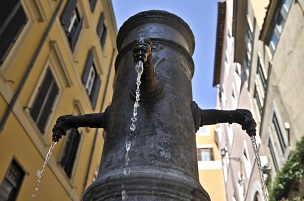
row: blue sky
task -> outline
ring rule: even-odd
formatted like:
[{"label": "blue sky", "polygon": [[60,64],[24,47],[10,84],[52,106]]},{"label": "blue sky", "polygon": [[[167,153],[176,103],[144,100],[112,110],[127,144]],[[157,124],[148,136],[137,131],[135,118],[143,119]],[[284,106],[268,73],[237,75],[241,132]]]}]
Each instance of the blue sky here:
[{"label": "blue sky", "polygon": [[135,0],[112,0],[118,30],[125,20],[141,11],[150,10],[164,10],[172,13],[182,18],[186,22],[188,23],[193,32],[195,39],[195,51],[193,55],[195,66],[195,72],[192,80],[193,92],[193,100],[197,102],[202,109],[215,108],[216,102],[216,88],[212,87],[214,62],[215,44],[217,13],[217,0],[152,0],[148,1],[142,0],[143,1]]}]

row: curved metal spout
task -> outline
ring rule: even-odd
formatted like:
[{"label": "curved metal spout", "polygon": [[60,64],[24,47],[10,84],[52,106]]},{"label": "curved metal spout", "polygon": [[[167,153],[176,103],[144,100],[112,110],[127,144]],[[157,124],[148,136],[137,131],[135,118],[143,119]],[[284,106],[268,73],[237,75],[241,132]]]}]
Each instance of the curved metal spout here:
[{"label": "curved metal spout", "polygon": [[[134,45],[133,50],[133,57],[136,64],[141,64],[138,62],[142,62],[144,71],[143,72],[141,82],[141,89],[147,92],[151,92],[157,89],[157,82],[154,70],[154,67],[152,59],[152,44],[150,40],[148,39],[141,39]],[[135,65],[138,66],[142,66],[140,65]]]}]

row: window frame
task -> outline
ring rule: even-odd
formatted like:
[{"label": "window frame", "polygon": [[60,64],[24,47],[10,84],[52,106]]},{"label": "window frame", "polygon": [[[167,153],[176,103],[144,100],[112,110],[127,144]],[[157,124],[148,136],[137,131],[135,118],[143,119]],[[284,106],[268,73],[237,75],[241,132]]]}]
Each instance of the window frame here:
[{"label": "window frame", "polygon": [[[10,194],[9,195],[8,200],[16,200],[16,198],[17,198],[23,182],[25,177],[25,172],[21,166],[17,161],[13,159],[10,164],[1,183],[0,188],[0,197],[1,195],[2,184],[3,185],[5,181],[6,183],[11,185],[12,189],[15,189],[11,191],[9,191],[14,193]],[[17,174],[20,174],[20,177],[17,182],[11,179],[15,179],[11,177],[12,171],[12,170],[16,169],[15,170],[15,175],[16,177],[16,171],[20,171]],[[11,167],[15,164],[14,168]]]},{"label": "window frame", "polygon": [[214,158],[213,147],[198,147],[197,150],[197,160],[200,161],[214,161]]}]

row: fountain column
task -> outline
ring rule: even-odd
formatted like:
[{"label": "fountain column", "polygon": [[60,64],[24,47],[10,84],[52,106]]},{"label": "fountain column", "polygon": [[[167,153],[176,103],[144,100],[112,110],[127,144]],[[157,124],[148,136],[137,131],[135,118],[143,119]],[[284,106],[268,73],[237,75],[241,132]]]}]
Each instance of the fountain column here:
[{"label": "fountain column", "polygon": [[[192,97],[192,90],[191,81],[194,71],[192,56],[194,49],[194,36],[188,25],[180,17],[164,11],[145,11],[137,14],[127,20],[120,29],[117,39],[117,46],[119,54],[116,60],[116,78],[113,97],[107,125],[107,129],[100,166],[98,179],[85,191],[83,200],[88,201],[99,201],[104,200],[109,201],[122,200],[121,192],[126,191],[128,200],[137,201],[187,201],[191,200],[210,201],[208,194],[199,183],[195,135],[196,129],[191,109]],[[150,91],[142,87],[140,105],[137,116],[136,128],[135,132],[130,132],[130,123],[133,112],[134,98],[134,92],[137,74],[134,68],[133,51],[134,44],[142,39],[149,39],[152,43],[152,58],[157,81],[157,90]],[[131,140],[131,147],[128,153],[129,161],[126,168],[126,145],[127,140]],[[128,175],[124,174],[124,168],[130,171]]]}]

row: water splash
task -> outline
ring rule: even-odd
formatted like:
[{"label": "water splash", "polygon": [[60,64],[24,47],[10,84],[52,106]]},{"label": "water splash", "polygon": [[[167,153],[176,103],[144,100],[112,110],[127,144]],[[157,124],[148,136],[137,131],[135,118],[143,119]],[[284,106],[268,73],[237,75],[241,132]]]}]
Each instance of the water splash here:
[{"label": "water splash", "polygon": [[35,193],[32,194],[32,196],[34,199],[37,195],[38,190],[39,192],[39,187],[42,180],[43,174],[44,176],[45,168],[50,158],[55,145],[56,145],[57,142],[53,142],[49,149],[44,161],[42,168],[42,170],[41,170],[37,181],[38,181],[37,185],[35,189]]},{"label": "water splash", "polygon": [[265,201],[269,201],[269,196],[266,184],[265,185],[265,181],[263,175],[261,161],[259,156],[258,149],[255,136],[253,135],[251,136],[250,137],[252,144],[253,149],[256,157],[257,163],[259,170],[260,179],[262,184],[263,193]]},{"label": "water splash", "polygon": [[[143,72],[143,62],[139,60],[135,67],[135,69],[137,73],[135,97],[135,101],[133,109],[133,115],[131,119],[130,131],[130,137],[132,137],[133,133],[137,128],[135,124],[137,122],[137,118],[136,118],[138,110],[140,98],[140,92],[141,76]],[[130,176],[131,172],[129,165],[130,159],[129,152],[131,148],[132,144],[131,140],[128,139],[126,142],[125,147],[126,147],[125,160],[125,167],[123,171],[124,175],[126,176]],[[126,190],[125,189],[124,185],[122,185],[122,189],[121,194],[122,200],[128,200],[128,195]]]}]

